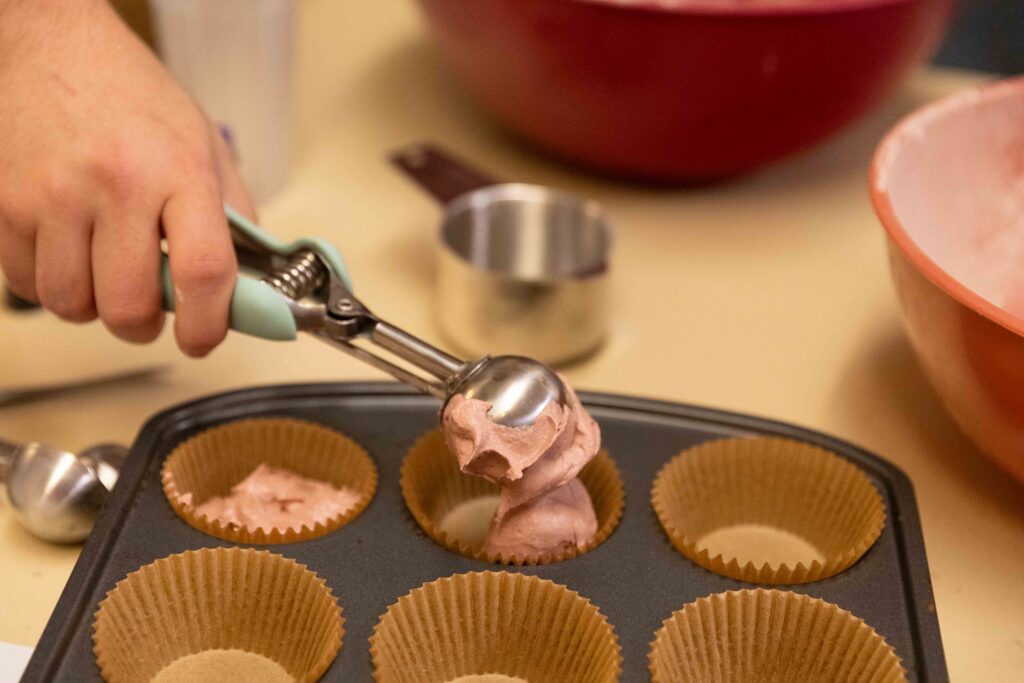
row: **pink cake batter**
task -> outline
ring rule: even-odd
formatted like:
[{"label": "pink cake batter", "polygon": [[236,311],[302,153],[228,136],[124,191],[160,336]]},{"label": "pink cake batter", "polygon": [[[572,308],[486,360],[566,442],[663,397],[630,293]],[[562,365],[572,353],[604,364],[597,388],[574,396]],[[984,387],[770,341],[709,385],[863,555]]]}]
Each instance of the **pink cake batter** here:
[{"label": "pink cake batter", "polygon": [[551,403],[530,427],[514,428],[493,423],[487,415],[491,404],[455,395],[445,407],[442,424],[446,440],[462,471],[498,483],[501,488],[500,502],[486,542],[486,549],[493,553],[532,555],[550,551],[559,552],[588,543],[597,532],[597,521],[589,495],[576,475],[596,454],[600,445],[600,428],[582,406],[573,390],[567,384],[568,410]]},{"label": "pink cake batter", "polygon": [[[250,475],[233,487],[230,495],[208,499],[197,507],[196,513],[232,526],[254,530],[258,528],[269,534],[274,528],[282,532],[290,529],[300,529],[304,526],[311,528],[349,510],[358,503],[361,494],[347,487],[336,488],[326,482],[306,478],[287,470],[260,464]],[[185,493],[179,498],[184,505],[191,506],[193,494]]]},{"label": "pink cake batter", "polygon": [[986,97],[981,91],[966,91],[918,115],[895,133],[896,137],[887,148],[887,156],[878,162],[874,191],[888,195],[893,211],[916,247],[960,284],[995,305],[1019,317],[1024,317],[1024,194],[1024,96],[1014,95],[1009,82],[995,86],[1002,95]]}]

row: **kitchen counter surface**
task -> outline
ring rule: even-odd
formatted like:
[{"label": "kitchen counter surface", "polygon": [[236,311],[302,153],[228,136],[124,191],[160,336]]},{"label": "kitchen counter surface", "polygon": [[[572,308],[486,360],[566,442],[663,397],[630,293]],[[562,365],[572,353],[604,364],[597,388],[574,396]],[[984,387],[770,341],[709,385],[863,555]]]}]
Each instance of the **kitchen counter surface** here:
[{"label": "kitchen counter surface", "polygon": [[[883,234],[869,204],[866,175],[872,150],[888,126],[916,106],[979,81],[978,75],[932,70],[919,72],[881,108],[830,142],[803,156],[734,182],[692,189],[656,189],[622,184],[576,172],[523,146],[493,126],[458,90],[431,48],[410,2],[301,2],[297,92],[297,164],[289,186],[260,209],[263,224],[284,237],[318,234],[334,241],[346,256],[362,299],[381,315],[428,339],[442,344],[432,312],[433,250],[440,209],[385,161],[387,151],[412,142],[434,140],[502,178],[551,184],[601,200],[615,223],[611,337],[604,350],[567,370],[574,383],[584,389],[648,396],[748,412],[824,430],[875,451],[905,469],[916,488],[952,681],[1024,681],[1024,491],[980,457],[942,411],[903,335],[886,262]],[[0,408],[0,436],[15,440],[44,440],[72,450],[102,440],[131,441],[147,417],[172,404],[204,394],[264,383],[380,379],[374,371],[312,339],[277,344],[233,335],[205,361],[178,357],[169,331],[149,348],[125,345],[107,336],[99,324],[74,328],[42,313],[0,315],[0,386],[8,388],[86,377],[126,368],[163,367],[161,374]],[[77,548],[48,546],[21,530],[0,498],[0,641],[34,645],[76,560]]]}]

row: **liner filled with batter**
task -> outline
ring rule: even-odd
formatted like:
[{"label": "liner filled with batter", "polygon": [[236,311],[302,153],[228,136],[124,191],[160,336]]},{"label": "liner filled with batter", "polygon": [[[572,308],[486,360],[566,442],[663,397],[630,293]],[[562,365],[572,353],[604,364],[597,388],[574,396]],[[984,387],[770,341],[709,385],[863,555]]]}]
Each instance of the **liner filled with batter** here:
[{"label": "liner filled with batter", "polygon": [[335,531],[356,518],[372,500],[377,484],[377,469],[368,454],[351,439],[322,425],[290,418],[262,418],[237,421],[211,428],[180,444],[166,459],[162,473],[163,489],[174,511],[194,528],[216,537],[240,543],[266,544],[287,543],[310,539]]},{"label": "liner filled with batter", "polygon": [[[435,430],[421,437],[409,451],[402,465],[401,487],[408,509],[421,528],[436,542],[450,550],[475,559],[505,564],[530,565],[551,563],[576,557],[597,547],[607,539],[620,521],[624,503],[624,493],[620,475],[609,453],[601,450],[566,481],[574,482],[552,496],[532,496],[526,505],[507,508],[500,524],[496,521],[502,512],[503,492],[499,484],[484,477],[462,471],[456,455],[452,453],[441,430]],[[591,522],[586,521],[588,509],[580,515],[580,497],[592,511]],[[510,495],[505,493],[506,506]]]}]

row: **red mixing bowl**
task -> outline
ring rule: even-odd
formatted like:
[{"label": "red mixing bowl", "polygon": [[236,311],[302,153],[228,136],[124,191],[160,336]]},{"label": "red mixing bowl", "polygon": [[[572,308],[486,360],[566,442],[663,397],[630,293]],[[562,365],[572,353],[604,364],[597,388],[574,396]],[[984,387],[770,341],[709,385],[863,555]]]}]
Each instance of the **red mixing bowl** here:
[{"label": "red mixing bowl", "polygon": [[913,66],[928,58],[950,20],[953,0],[668,0],[664,5],[587,0],[419,0],[442,52],[459,78],[487,109],[516,132],[558,155],[606,172],[656,181],[707,180],[746,171],[818,142],[871,107]]},{"label": "red mixing bowl", "polygon": [[877,151],[872,170],[872,194],[875,208],[888,234],[890,261],[908,335],[933,385],[964,432],[991,458],[1024,483],[1024,78],[1017,78],[956,95],[912,114],[889,134]]}]

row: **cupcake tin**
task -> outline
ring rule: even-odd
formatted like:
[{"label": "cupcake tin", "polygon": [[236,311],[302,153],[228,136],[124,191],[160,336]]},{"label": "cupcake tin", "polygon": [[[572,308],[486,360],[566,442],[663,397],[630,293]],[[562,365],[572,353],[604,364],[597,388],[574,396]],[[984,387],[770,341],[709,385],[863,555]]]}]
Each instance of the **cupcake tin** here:
[{"label": "cupcake tin", "polygon": [[823,447],[861,466],[881,495],[886,508],[886,524],[878,540],[854,566],[831,578],[793,586],[769,586],[821,598],[852,612],[883,636],[902,660],[910,681],[936,683],[948,680],[919,519],[911,484],[900,470],[875,455],[822,434],[786,424],[716,410],[605,394],[581,393],[581,398],[602,427],[603,442],[622,474],[626,495],[624,518],[608,540],[590,553],[564,562],[532,567],[504,567],[466,558],[437,545],[422,532],[405,507],[399,487],[399,473],[405,453],[420,436],[436,426],[438,402],[394,383],[350,383],[263,387],[222,394],[175,407],[151,419],[141,431],[116,487],[98,520],[28,666],[22,681],[101,681],[92,648],[93,617],[102,598],[129,573],[162,557],[192,549],[232,545],[193,529],[174,513],[161,488],[160,470],[165,458],[179,442],[211,426],[246,417],[289,416],[323,423],[353,438],[373,456],[381,476],[376,496],[362,514],[342,529],[309,541],[260,547],[299,561],[324,578],[344,609],[344,639],[340,653],[322,681],[372,681],[368,640],[379,618],[402,594],[440,577],[471,571],[500,570],[537,575],[565,585],[592,601],[611,622],[623,650],[623,683],[648,681],[648,648],[662,622],[683,605],[709,594],[758,586],[719,576],[692,563],[671,546],[651,507],[651,487],[660,468],[683,449],[713,438],[750,435],[782,436]]}]

